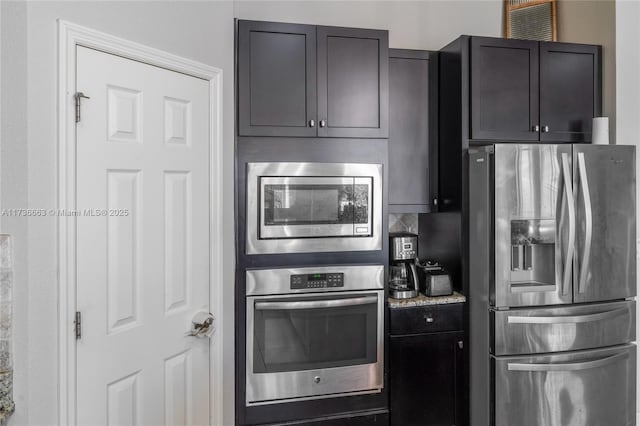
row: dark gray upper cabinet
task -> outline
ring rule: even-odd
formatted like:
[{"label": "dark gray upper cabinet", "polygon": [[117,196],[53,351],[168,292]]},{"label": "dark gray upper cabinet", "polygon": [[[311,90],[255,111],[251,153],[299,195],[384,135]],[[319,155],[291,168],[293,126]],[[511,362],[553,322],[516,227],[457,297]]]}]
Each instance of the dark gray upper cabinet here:
[{"label": "dark gray upper cabinet", "polygon": [[389,49],[389,211],[395,213],[425,213],[433,210],[431,200],[438,196],[433,192],[437,187],[437,175],[434,169],[437,165],[437,143],[429,143],[437,140],[437,52],[413,50]]},{"label": "dark gray upper cabinet", "polygon": [[309,137],[316,135],[316,26],[250,21],[238,21],[238,130],[240,135],[251,136],[286,136]]},{"label": "dark gray upper cabinet", "polygon": [[317,59],[318,73],[318,117],[319,123],[318,136],[339,137],[359,137],[388,138],[388,32],[384,31],[331,27],[317,27],[318,55]]},{"label": "dark gray upper cabinet", "polygon": [[384,31],[253,21],[238,21],[237,38],[237,65],[238,135],[245,136],[388,138],[388,32]]},{"label": "dark gray upper cabinet", "polygon": [[469,148],[494,143],[554,143],[591,142],[591,118],[602,115],[601,76],[601,46],[555,42],[544,42],[469,36],[460,36],[439,51],[439,62],[438,211],[462,211],[466,175],[465,155]]},{"label": "dark gray upper cabinet", "polygon": [[538,42],[533,41],[513,40],[491,38],[473,37],[471,41],[471,139],[538,141],[538,133],[535,127],[538,123]]},{"label": "dark gray upper cabinet", "polygon": [[552,42],[545,42],[478,37],[470,37],[470,67],[469,71],[470,87],[469,136],[471,140],[504,141],[587,142],[591,141],[591,119],[601,114],[601,50],[600,46]]},{"label": "dark gray upper cabinet", "polygon": [[540,44],[540,122],[541,128],[540,141],[587,142],[591,140],[592,117],[601,116],[601,88],[600,84],[601,54],[601,46],[545,42]]}]

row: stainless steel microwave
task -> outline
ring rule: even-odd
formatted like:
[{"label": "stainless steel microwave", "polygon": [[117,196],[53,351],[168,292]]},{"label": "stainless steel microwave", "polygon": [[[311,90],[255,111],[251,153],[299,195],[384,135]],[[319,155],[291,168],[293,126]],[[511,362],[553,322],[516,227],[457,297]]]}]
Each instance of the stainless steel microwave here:
[{"label": "stainless steel microwave", "polygon": [[249,163],[247,173],[247,254],[376,250],[382,250],[382,164],[318,163],[290,163]]}]

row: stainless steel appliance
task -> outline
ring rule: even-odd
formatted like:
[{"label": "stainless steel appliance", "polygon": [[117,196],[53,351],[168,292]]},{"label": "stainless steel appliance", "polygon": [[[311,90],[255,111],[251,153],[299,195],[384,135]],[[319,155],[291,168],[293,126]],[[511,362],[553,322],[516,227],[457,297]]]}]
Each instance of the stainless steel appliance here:
[{"label": "stainless steel appliance", "polygon": [[468,282],[470,310],[471,416],[473,426],[493,425],[498,426],[634,425],[636,414],[636,346],[631,343],[635,338],[636,261],[636,216],[635,149],[631,146],[501,144],[469,151],[468,200],[469,257]]},{"label": "stainless steel appliance", "polygon": [[382,250],[382,164],[313,163],[249,163],[247,171],[247,254],[373,250]]},{"label": "stainless steel appliance", "polygon": [[436,262],[427,260],[419,263],[419,269],[421,272],[423,285],[420,286],[426,296],[431,297],[451,295],[453,291],[452,283],[450,275],[445,271],[443,267]]},{"label": "stainless steel appliance", "polygon": [[287,269],[268,269],[250,270],[246,272],[246,337],[246,406],[380,392],[383,386],[384,306],[384,265],[362,265],[358,266],[340,266]]},{"label": "stainless steel appliance", "polygon": [[416,266],[418,255],[418,236],[410,233],[392,233],[390,236],[390,248],[391,252],[389,280],[389,296],[395,299],[406,299],[418,296],[419,292],[419,279]]}]

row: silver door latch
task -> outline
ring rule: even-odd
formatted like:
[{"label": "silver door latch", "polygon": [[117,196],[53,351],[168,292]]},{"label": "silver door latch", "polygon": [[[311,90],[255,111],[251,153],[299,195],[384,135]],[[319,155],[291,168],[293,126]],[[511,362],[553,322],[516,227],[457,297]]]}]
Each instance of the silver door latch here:
[{"label": "silver door latch", "polygon": [[83,92],[78,92],[74,95],[75,103],[75,121],[76,123],[80,122],[81,118],[81,98],[90,99],[90,97],[85,95]]},{"label": "silver door latch", "polygon": [[201,338],[206,338],[211,336],[215,330],[215,328],[213,324],[215,320],[214,316],[210,313],[202,311],[195,314],[191,322],[191,329],[186,335]]}]

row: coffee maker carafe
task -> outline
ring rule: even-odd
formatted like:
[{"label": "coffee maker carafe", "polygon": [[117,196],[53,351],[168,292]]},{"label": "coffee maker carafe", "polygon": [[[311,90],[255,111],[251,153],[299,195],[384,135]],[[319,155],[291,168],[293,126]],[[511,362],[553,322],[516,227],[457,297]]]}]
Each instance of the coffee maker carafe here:
[{"label": "coffee maker carafe", "polygon": [[418,242],[418,236],[410,233],[394,233],[390,235],[390,251],[391,253],[389,279],[389,294],[391,298],[398,299],[406,299],[418,296],[419,292],[419,280],[417,270],[417,266],[418,252],[417,248]]}]

